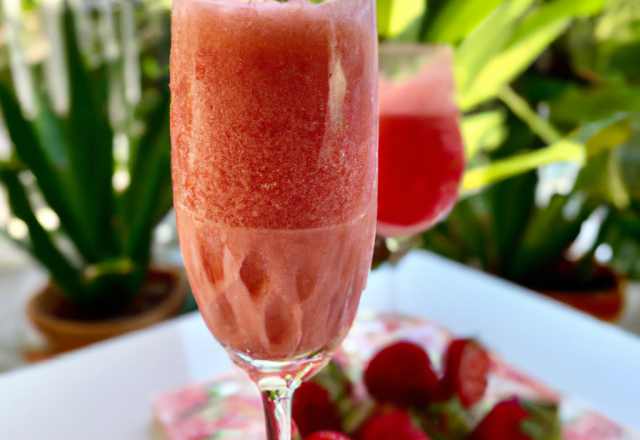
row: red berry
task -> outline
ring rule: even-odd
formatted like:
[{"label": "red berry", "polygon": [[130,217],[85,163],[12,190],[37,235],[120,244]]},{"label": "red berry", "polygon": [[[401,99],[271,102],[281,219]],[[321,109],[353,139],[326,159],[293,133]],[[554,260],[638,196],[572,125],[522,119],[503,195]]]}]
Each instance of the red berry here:
[{"label": "red berry", "polygon": [[457,394],[463,407],[468,408],[480,401],[484,396],[487,386],[490,367],[490,358],[485,349],[477,342],[471,339],[458,339],[451,342],[444,357],[445,372],[441,387],[444,398],[450,398],[453,394]]},{"label": "red berry", "polygon": [[437,378],[431,367],[431,362],[426,352],[418,345],[408,342],[400,342],[389,346],[380,351],[370,362],[364,373],[365,384],[371,396],[379,402],[389,402],[399,406],[423,406],[429,402],[430,396],[437,387]]},{"label": "red berry", "polygon": [[329,392],[319,385],[313,382],[303,382],[294,394],[292,405],[292,416],[297,426],[300,435],[304,438],[318,431],[328,430],[339,431],[341,427],[339,416],[337,411],[331,400]]},{"label": "red berry", "polygon": [[309,436],[304,440],[351,440],[350,438],[339,432],[333,431],[318,431]]},{"label": "red berry", "polygon": [[430,440],[430,438],[420,429],[414,425],[408,412],[406,409],[398,409],[388,413],[375,416],[365,423],[362,428],[358,431],[358,440]]},{"label": "red berry", "polygon": [[469,436],[467,440],[532,440],[520,428],[521,422],[528,418],[529,414],[522,406],[516,398],[499,402],[484,418],[476,427]]}]

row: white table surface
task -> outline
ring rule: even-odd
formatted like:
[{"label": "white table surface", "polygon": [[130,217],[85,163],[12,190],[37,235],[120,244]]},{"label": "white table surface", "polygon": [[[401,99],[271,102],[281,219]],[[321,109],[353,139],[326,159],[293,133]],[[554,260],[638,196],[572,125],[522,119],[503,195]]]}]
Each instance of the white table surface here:
[{"label": "white table surface", "polygon": [[[505,282],[423,252],[412,252],[399,266],[393,290],[389,267],[372,273],[361,303],[363,309],[386,310],[390,304],[389,291],[396,290],[395,305],[398,311],[433,319],[458,334],[476,336],[510,362],[559,391],[629,427],[640,432],[640,338],[571,310]],[[192,314],[148,329],[87,348],[44,363],[0,375],[0,439],[23,440],[142,440],[151,438],[152,415],[150,402],[154,395],[227,370],[231,366],[224,352],[211,337],[198,314]]]}]

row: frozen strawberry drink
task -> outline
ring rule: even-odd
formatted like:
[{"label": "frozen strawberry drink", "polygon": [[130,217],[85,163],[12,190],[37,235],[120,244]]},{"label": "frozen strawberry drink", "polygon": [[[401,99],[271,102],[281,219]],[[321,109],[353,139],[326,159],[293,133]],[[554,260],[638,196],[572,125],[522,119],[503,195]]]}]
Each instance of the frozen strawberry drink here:
[{"label": "frozen strawberry drink", "polygon": [[213,335],[231,352],[255,360],[284,361],[333,352],[351,326],[371,262],[376,217],[377,139],[377,44],[374,3],[368,0],[336,0],[328,3],[257,1],[173,0],[171,75],[172,106],[171,111],[172,165],[175,204],[181,246],[191,286],[203,316]]}]

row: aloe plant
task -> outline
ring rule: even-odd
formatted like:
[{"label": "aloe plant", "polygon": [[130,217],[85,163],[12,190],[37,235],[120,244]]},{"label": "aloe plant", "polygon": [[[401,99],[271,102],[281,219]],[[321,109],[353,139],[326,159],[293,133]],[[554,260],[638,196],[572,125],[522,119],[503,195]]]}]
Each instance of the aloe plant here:
[{"label": "aloe plant", "polygon": [[[114,190],[113,178],[116,165],[114,154],[114,137],[129,134],[121,121],[119,126],[109,117],[108,110],[114,95],[114,78],[120,61],[116,58],[100,63],[88,62],[77,37],[78,23],[69,7],[64,7],[60,14],[64,66],[68,76],[68,108],[64,112],[54,108],[49,97],[44,95],[42,87],[33,87],[36,105],[34,115],[24,111],[15,92],[17,88],[5,81],[0,84],[0,104],[14,150],[11,159],[0,164],[0,180],[7,190],[12,214],[28,225],[29,239],[25,244],[34,257],[49,270],[53,283],[69,300],[96,318],[121,313],[140,290],[148,270],[152,232],[154,226],[172,207],[170,172],[169,97],[166,81],[160,81],[159,95],[147,117],[144,132],[141,136],[126,136],[131,145],[127,171],[130,176],[130,185],[124,190]],[[32,203],[34,191],[42,194],[46,203],[59,216],[60,228],[56,231],[48,231],[39,222]],[[26,173],[35,176],[36,190],[24,178]],[[42,79],[41,69],[34,70],[35,82]]]}]

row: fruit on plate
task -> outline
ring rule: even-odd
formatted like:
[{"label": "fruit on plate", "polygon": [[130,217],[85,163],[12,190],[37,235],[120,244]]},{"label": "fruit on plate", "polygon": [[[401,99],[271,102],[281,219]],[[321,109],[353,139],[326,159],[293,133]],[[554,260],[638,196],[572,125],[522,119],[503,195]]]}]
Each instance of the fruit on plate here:
[{"label": "fruit on plate", "polygon": [[475,339],[456,339],[451,341],[442,355],[441,369],[437,369],[427,353],[421,346],[409,341],[399,341],[384,348],[372,357],[364,371],[347,370],[334,361],[309,382],[302,385],[294,396],[292,415],[303,440],[558,440],[560,430],[556,404],[521,400],[515,397],[500,401],[488,408],[484,400],[492,363],[489,352]]},{"label": "fruit on plate", "polygon": [[306,437],[318,431],[340,431],[341,427],[341,423],[336,409],[331,399],[329,391],[314,381],[303,382],[296,391],[292,406],[292,416],[302,437]]},{"label": "fruit on plate", "polygon": [[444,357],[444,376],[441,383],[441,389],[442,397],[449,398],[455,394],[464,408],[468,408],[480,401],[483,397],[487,388],[490,365],[490,359],[486,350],[476,341],[472,339],[456,339],[451,342]]},{"label": "fruit on plate", "polygon": [[407,409],[396,409],[390,412],[382,414],[376,414],[367,421],[363,425],[355,436],[357,440],[385,440],[389,439],[400,440],[431,440],[413,421],[409,412]]},{"label": "fruit on plate", "polygon": [[499,402],[482,420],[469,435],[468,440],[530,440],[530,437],[523,432],[521,428],[521,423],[528,418],[529,414],[520,403],[518,399],[515,398]]},{"label": "fruit on plate", "polygon": [[427,405],[437,388],[438,380],[433,370],[430,359],[422,347],[410,342],[402,341],[382,349],[370,362],[364,373],[364,382],[370,395],[378,402],[389,402],[401,407],[422,406]]},{"label": "fruit on plate", "polygon": [[339,432],[335,431],[317,431],[311,435],[304,439],[307,440],[351,440],[350,438]]}]

